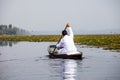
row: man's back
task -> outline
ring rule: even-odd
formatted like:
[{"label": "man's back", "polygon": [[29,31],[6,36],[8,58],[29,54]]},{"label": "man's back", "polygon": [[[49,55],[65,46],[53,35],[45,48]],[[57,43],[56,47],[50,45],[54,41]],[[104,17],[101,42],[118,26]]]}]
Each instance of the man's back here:
[{"label": "man's back", "polygon": [[76,51],[76,48],[74,44],[73,38],[70,36],[67,35],[63,37],[65,38],[62,39],[64,50],[65,48],[66,52],[71,52]]},{"label": "man's back", "polygon": [[63,37],[59,43],[58,45],[57,43],[57,47],[62,47],[64,48],[60,50],[59,53],[61,54],[65,54],[73,52],[76,52],[77,50],[74,43],[73,38],[73,33],[71,27],[68,27],[67,30],[68,35],[66,35]]}]

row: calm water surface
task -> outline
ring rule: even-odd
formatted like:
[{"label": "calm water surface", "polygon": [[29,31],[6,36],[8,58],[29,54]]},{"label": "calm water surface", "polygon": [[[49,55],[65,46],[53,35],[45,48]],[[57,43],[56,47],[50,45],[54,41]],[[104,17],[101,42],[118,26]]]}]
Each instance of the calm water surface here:
[{"label": "calm water surface", "polygon": [[8,42],[10,43],[5,42],[4,43],[0,43],[1,44],[3,44],[0,47],[0,80],[120,80],[120,52],[114,52],[106,50],[102,50],[101,48],[92,48],[85,46],[76,45],[78,49],[78,50],[83,52],[83,60],[62,59],[50,59],[45,55],[48,55],[47,48],[50,44],[56,44],[53,42],[18,42],[20,43],[13,42],[15,43]]}]

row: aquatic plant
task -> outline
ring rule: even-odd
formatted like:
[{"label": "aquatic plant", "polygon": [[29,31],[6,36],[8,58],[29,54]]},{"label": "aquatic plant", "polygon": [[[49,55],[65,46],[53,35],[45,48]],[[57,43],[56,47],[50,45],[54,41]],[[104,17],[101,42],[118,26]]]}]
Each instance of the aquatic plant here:
[{"label": "aquatic plant", "polygon": [[[106,35],[75,35],[74,38],[75,43],[80,44],[90,45],[99,47],[103,47],[104,49],[115,50],[120,51],[120,34],[110,34]],[[49,42],[47,41],[52,42],[57,42],[59,40],[60,36],[58,35],[15,35],[17,36],[13,35],[0,35],[0,41],[22,41],[37,42]]]}]

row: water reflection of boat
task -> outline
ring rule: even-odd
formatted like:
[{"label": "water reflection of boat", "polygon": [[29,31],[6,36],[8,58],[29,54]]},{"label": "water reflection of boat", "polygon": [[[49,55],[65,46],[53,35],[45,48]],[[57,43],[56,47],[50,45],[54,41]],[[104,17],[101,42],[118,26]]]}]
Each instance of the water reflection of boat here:
[{"label": "water reflection of boat", "polygon": [[52,68],[53,69],[49,72],[52,72],[52,74],[49,74],[56,79],[57,78],[59,78],[61,80],[76,80],[77,76],[77,71],[78,61],[80,61],[80,60],[66,59],[53,59],[51,64],[51,62],[50,61],[50,65]]},{"label": "water reflection of boat", "polygon": [[58,54],[57,48],[56,51],[53,53],[54,48],[55,50],[55,45],[50,45],[48,48],[49,57],[52,58],[57,58],[70,59],[82,59],[82,52],[78,52],[67,54]]},{"label": "water reflection of boat", "polygon": [[65,59],[67,60],[63,60],[62,64],[63,68],[63,75],[62,78],[63,76],[63,80],[75,80],[75,78],[77,70],[77,62],[74,60],[69,60]]}]

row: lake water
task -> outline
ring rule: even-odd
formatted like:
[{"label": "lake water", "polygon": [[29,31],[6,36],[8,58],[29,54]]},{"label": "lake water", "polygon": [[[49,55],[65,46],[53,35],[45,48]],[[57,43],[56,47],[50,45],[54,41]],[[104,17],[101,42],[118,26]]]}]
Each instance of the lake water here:
[{"label": "lake water", "polygon": [[54,42],[13,42],[15,43],[10,42],[6,42],[2,43],[1,41],[0,52],[0,80],[120,80],[120,52],[114,52],[107,50],[102,50],[102,48],[92,48],[82,45],[83,46],[77,45],[76,45],[78,50],[83,52],[83,57],[85,57],[81,60],[65,59],[50,59],[45,55],[48,55],[47,48],[49,45],[54,44],[56,43]]}]

